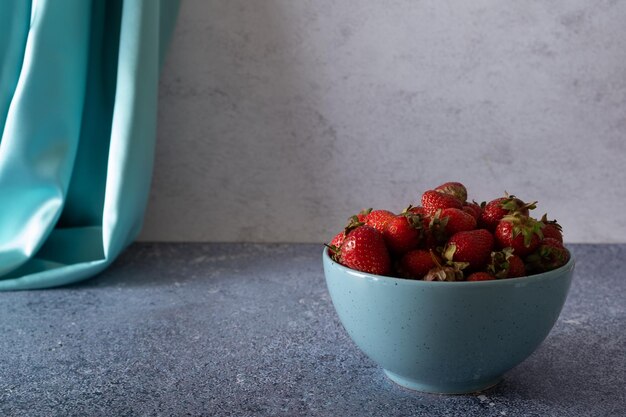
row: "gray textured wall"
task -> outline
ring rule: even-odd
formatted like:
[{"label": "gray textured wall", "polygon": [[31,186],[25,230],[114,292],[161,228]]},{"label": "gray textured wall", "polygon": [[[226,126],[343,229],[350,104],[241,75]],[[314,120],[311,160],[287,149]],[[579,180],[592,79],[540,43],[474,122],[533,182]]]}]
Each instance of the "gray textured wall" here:
[{"label": "gray textured wall", "polygon": [[397,209],[417,200],[420,191],[446,180],[462,180],[477,201],[500,195],[505,189],[527,199],[535,199],[566,227],[566,239],[572,242],[626,242],[626,171],[621,167],[626,160],[626,1],[596,1],[571,0],[514,2],[481,1],[258,0],[185,0],[161,83],[158,146],[153,187],[142,240],[273,241],[319,241],[329,238],[350,214],[366,206]]}]

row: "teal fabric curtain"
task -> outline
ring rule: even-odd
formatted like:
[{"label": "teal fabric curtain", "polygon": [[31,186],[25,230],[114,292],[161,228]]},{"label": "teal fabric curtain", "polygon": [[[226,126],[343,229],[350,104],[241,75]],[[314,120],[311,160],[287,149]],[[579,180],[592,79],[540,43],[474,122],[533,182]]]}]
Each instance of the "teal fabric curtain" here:
[{"label": "teal fabric curtain", "polygon": [[158,78],[168,40],[173,29],[178,8],[178,0],[0,0],[0,254],[0,290],[43,288],[68,284],[92,276],[107,267],[136,236],[140,229],[149,191],[154,151]]}]

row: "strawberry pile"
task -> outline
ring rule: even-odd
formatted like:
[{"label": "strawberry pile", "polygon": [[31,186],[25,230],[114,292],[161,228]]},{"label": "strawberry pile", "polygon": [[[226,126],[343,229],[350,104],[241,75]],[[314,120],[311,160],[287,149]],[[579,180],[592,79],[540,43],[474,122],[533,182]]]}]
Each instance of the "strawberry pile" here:
[{"label": "strawberry pile", "polygon": [[420,206],[409,206],[399,214],[386,210],[365,210],[351,217],[347,226],[326,245],[333,260],[353,269],[373,274],[429,281],[480,281],[527,276],[555,269],[566,264],[570,256],[568,250],[563,246],[562,227],[554,220],[548,220],[547,215],[538,219],[531,216],[530,211],[536,208],[536,202],[526,203],[513,195],[506,195],[486,203],[468,202],[466,186],[457,182],[449,182],[423,193]]}]

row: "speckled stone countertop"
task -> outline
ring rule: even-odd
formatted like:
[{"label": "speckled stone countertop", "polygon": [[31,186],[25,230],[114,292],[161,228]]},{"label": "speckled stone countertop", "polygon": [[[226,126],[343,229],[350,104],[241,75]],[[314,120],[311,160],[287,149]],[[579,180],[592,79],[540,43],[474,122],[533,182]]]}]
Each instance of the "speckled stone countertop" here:
[{"label": "speckled stone countertop", "polygon": [[0,416],[266,416],[626,416],[626,281],[623,270],[626,245],[572,245],[578,264],[570,294],[558,323],[541,347],[526,361],[507,374],[503,382],[480,395],[444,396],[414,393],[394,385],[350,340],[335,315],[323,280],[320,245],[186,244],[135,244],[107,272],[82,284],[53,290],[0,293],[1,360],[0,365]]}]

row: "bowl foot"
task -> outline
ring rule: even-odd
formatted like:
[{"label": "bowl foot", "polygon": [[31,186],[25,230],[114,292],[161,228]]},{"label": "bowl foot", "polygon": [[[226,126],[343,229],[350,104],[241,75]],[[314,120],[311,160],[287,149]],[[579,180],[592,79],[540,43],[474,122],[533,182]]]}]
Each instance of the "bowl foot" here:
[{"label": "bowl foot", "polygon": [[485,390],[494,386],[502,380],[502,375],[494,379],[487,380],[471,381],[459,383],[448,383],[434,384],[421,382],[401,376],[387,370],[383,370],[387,377],[397,384],[408,389],[422,392],[438,394],[466,394],[479,392]]}]

